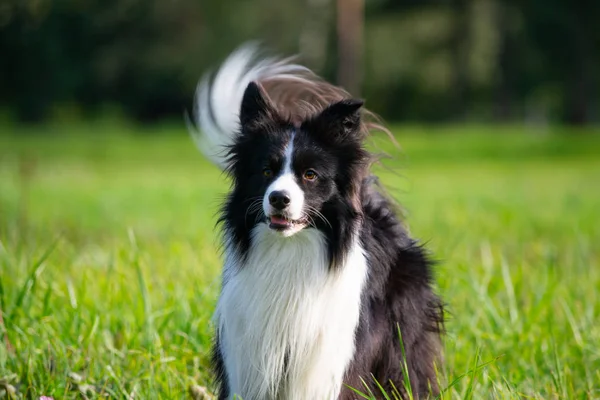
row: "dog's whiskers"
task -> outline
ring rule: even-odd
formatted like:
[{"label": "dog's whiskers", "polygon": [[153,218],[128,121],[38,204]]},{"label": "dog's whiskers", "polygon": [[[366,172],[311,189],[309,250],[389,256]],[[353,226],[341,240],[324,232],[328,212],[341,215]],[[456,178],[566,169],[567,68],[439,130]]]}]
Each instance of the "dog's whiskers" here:
[{"label": "dog's whiskers", "polygon": [[[331,224],[328,220],[320,211],[313,207],[306,204],[307,210],[310,211],[305,214],[310,217],[310,213],[314,213],[313,214],[320,219],[325,223],[331,228],[333,228]],[[313,223],[314,226],[314,221],[311,217],[311,219]]]},{"label": "dog's whiskers", "polygon": [[248,215],[250,213],[255,213],[260,210],[260,211],[255,218],[255,222],[257,222],[256,218],[261,214],[262,214],[262,196],[257,196],[247,200],[246,201],[246,202],[251,200],[252,199],[254,199],[251,204],[247,207],[244,218],[244,221],[247,221]]}]

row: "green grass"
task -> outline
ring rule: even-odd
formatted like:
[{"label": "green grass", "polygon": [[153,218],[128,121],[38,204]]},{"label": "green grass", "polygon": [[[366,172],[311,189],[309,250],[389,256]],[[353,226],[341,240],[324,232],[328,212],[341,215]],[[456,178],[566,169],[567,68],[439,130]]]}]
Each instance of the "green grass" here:
[{"label": "green grass", "polygon": [[[200,157],[182,126],[134,127],[121,124],[101,123],[84,126],[5,127],[0,135],[0,306],[4,322],[0,329],[0,390],[3,376],[23,397],[75,398],[89,386],[118,398],[134,393],[137,398],[184,398],[191,384],[207,385],[212,314],[218,292],[220,265],[214,215],[228,181]],[[438,287],[449,309],[443,373],[445,399],[511,398],[600,399],[600,132],[570,132],[564,128],[540,133],[524,128],[448,127],[431,129],[412,126],[395,129],[403,151],[385,164],[398,170],[398,174],[379,168],[383,180],[404,206],[412,233],[426,242],[440,262],[437,269]]]}]

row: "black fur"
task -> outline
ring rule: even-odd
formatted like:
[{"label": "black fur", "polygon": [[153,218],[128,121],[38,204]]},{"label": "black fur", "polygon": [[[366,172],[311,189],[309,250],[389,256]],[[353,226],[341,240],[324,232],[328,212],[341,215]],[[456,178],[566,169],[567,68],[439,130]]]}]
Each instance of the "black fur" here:
[{"label": "black fur", "polygon": [[[346,384],[355,388],[363,388],[361,377],[367,382],[372,382],[371,373],[389,394],[393,388],[389,381],[403,394],[404,387],[403,359],[408,367],[411,389],[415,398],[421,398],[430,393],[437,394],[439,390],[433,364],[438,358],[440,350],[439,336],[443,328],[443,310],[441,302],[431,289],[432,278],[431,263],[422,247],[410,238],[393,211],[394,206],[377,191],[371,178],[363,183],[362,202],[364,217],[361,233],[361,238],[369,259],[369,281],[363,294],[361,319],[356,336],[356,355],[346,374]],[[350,390],[346,389],[340,398],[355,398]],[[371,384],[370,389],[377,394],[376,386]]]},{"label": "black fur", "polygon": [[[432,289],[432,265],[425,250],[410,237],[397,216],[394,204],[383,195],[374,178],[369,175],[370,154],[363,147],[364,136],[360,127],[360,101],[346,100],[332,105],[319,114],[300,123],[293,123],[280,115],[258,85],[251,84],[244,97],[241,112],[242,129],[234,144],[229,150],[229,173],[233,180],[232,189],[222,209],[220,220],[242,256],[250,248],[250,232],[255,225],[265,221],[258,208],[248,208],[252,202],[262,197],[272,178],[265,177],[262,172],[265,167],[272,169],[275,177],[282,166],[285,145],[294,134],[294,171],[299,173],[310,167],[319,173],[317,182],[305,182],[299,177],[298,181],[310,206],[318,209],[325,219],[313,215],[311,226],[324,232],[328,239],[332,269],[339,268],[351,245],[352,232],[358,230],[369,264],[368,280],[362,295],[361,315],[356,334],[356,353],[345,374],[345,384],[364,391],[362,380],[368,383],[374,394],[379,393],[372,381],[372,376],[391,394],[393,384],[405,397],[404,378],[408,374],[414,398],[425,398],[429,393],[438,394],[434,365],[440,354],[440,336],[443,326],[442,304]],[[219,399],[226,399],[230,392],[218,343],[214,347],[213,360],[216,380],[219,387]],[[349,388],[343,388],[340,399],[357,398]],[[405,352],[402,351],[398,328],[401,333]],[[404,356],[409,371],[404,371]]]}]

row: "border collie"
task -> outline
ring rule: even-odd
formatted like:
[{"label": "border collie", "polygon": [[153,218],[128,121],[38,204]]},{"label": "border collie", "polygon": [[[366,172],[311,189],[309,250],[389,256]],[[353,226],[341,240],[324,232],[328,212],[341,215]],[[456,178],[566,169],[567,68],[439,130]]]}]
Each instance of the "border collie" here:
[{"label": "border collie", "polygon": [[408,396],[405,383],[408,379],[414,399],[438,393],[435,364],[441,351],[440,338],[443,322],[442,304],[432,289],[431,264],[424,249],[407,234],[394,205],[368,170],[374,158],[363,145],[370,131],[382,128],[360,100],[352,99],[346,91],[323,80],[304,67],[293,63],[290,59],[261,58],[256,45],[245,45],[231,54],[214,76],[204,76],[196,92],[194,137],[202,153],[231,177],[231,189],[219,215],[223,230],[224,265],[221,291],[215,314],[216,327],[213,360],[219,399],[241,398],[245,400],[284,399],[347,399],[359,397],[351,388],[379,393],[378,384],[388,392]]}]

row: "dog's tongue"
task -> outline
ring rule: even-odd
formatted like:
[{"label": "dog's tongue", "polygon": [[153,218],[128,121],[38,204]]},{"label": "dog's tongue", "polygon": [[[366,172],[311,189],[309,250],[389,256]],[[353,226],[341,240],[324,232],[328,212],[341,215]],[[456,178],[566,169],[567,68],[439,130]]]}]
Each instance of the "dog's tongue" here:
[{"label": "dog's tongue", "polygon": [[281,225],[287,225],[288,223],[288,222],[285,218],[277,216],[271,216],[271,222],[272,224]]}]

